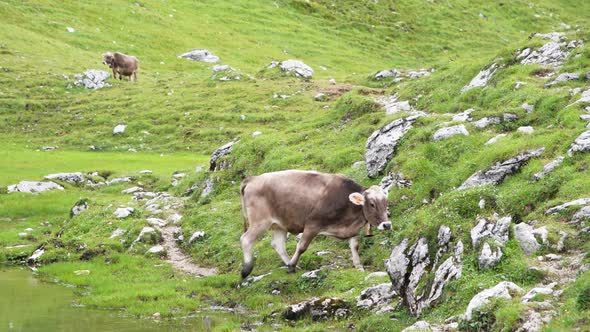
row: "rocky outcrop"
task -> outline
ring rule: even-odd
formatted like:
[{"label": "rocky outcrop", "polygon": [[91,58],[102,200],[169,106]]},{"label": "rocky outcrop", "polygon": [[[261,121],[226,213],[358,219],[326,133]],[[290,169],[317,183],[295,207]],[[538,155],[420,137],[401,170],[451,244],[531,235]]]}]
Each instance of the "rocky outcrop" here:
[{"label": "rocky outcrop", "polygon": [[[385,261],[385,268],[390,277],[394,291],[398,293],[402,299],[402,303],[407,307],[413,315],[419,316],[424,309],[430,307],[435,301],[439,299],[445,286],[453,279],[457,279],[461,276],[462,264],[463,245],[461,241],[455,243],[451,252],[450,235],[450,228],[441,225],[438,236],[438,248],[436,256],[433,260],[430,259],[428,244],[426,238],[420,238],[415,244],[408,248],[408,239],[404,239],[400,244],[393,249],[389,259]],[[426,285],[421,285],[429,279],[426,271],[434,271],[434,278]],[[438,265],[439,260],[445,256],[449,256],[442,264]]]},{"label": "rocky outcrop", "polygon": [[507,160],[495,164],[489,169],[485,171],[478,171],[470,177],[458,188],[459,190],[464,189],[486,185],[492,184],[496,185],[502,182],[506,176],[513,174],[516,172],[532,158],[540,156],[544,150],[545,147],[534,150],[529,150],[519,154]]},{"label": "rocky outcrop", "polygon": [[590,220],[590,206],[586,206],[582,208],[575,213],[572,218],[571,223],[579,223],[586,220]]},{"label": "rocky outcrop", "polygon": [[110,73],[105,71],[99,70],[89,69],[82,73],[74,75],[75,80],[74,82],[74,86],[79,87],[83,87],[87,89],[94,89],[94,90],[102,88],[112,86],[105,81],[110,77]]},{"label": "rocky outcrop", "polygon": [[562,73],[552,81],[545,84],[545,87],[550,87],[555,85],[561,83],[572,80],[577,80],[580,78],[580,74],[576,73]]},{"label": "rocky outcrop", "polygon": [[393,156],[396,147],[404,135],[412,128],[412,125],[420,116],[409,116],[411,117],[397,119],[391,122],[382,128],[373,132],[366,142],[366,151],[365,156],[366,166],[369,177],[374,178],[384,169]]},{"label": "rocky outcrop", "polygon": [[412,184],[412,180],[405,178],[402,173],[391,172],[382,179],[380,183],[380,187],[387,192],[393,187],[401,188],[410,187]]},{"label": "rocky outcrop", "polygon": [[536,50],[529,48],[524,49],[520,51],[516,58],[522,65],[531,64],[536,64],[552,66],[556,67],[562,65],[565,60],[569,55],[569,51],[565,42],[550,41],[545,44]]},{"label": "rocky outcrop", "polygon": [[357,308],[369,310],[377,307],[381,307],[389,304],[392,300],[397,294],[394,290],[391,283],[384,283],[379,285],[367,288],[362,291],[357,299]]},{"label": "rocky outcrop", "polygon": [[477,294],[470,300],[463,318],[469,322],[473,317],[474,312],[479,310],[486,306],[492,299],[497,298],[511,299],[513,295],[514,296],[522,292],[522,288],[511,282],[504,281],[491,288],[484,290]]},{"label": "rocky outcrop", "polygon": [[546,164],[540,172],[534,174],[534,179],[538,181],[550,173],[558,166],[563,162],[565,158],[563,156],[559,156],[559,157],[550,162]]},{"label": "rocky outcrop", "polygon": [[572,201],[559,205],[553,207],[546,210],[545,213],[548,214],[552,214],[557,213],[568,208],[572,206],[579,206],[590,205],[590,197],[585,197],[587,198],[582,198]]},{"label": "rocky outcrop", "polygon": [[314,297],[314,298],[295,304],[287,306],[286,310],[283,313],[283,318],[289,320],[297,320],[309,317],[314,321],[331,319],[334,318],[342,318],[347,316],[350,314],[349,305],[345,300],[338,298],[322,298]]},{"label": "rocky outcrop", "polygon": [[586,152],[590,151],[590,130],[587,130],[578,136],[571,145],[569,150],[568,151],[568,155],[571,156],[576,152]]},{"label": "rocky outcrop", "polygon": [[280,61],[282,62],[274,61],[266,68],[271,69],[277,67],[279,67],[282,71],[287,73],[292,74],[297,77],[302,77],[300,78],[308,79],[312,77],[314,73],[313,69],[309,66],[302,62],[303,61],[288,59],[290,60]]},{"label": "rocky outcrop", "polygon": [[461,89],[461,93],[463,93],[474,88],[479,87],[485,87],[496,71],[499,67],[498,63],[494,63],[486,68],[481,70],[470,82],[470,83],[465,86]]},{"label": "rocky outcrop", "polygon": [[178,58],[183,58],[194,61],[198,61],[210,63],[215,63],[219,61],[219,57],[215,55],[209,51],[205,49],[194,49],[190,51],[189,51],[178,56]]},{"label": "rocky outcrop", "polygon": [[209,164],[209,171],[217,171],[225,169],[229,167],[229,162],[221,157],[223,157],[230,154],[234,145],[240,141],[233,141],[235,142],[230,142],[215,150],[212,155]]},{"label": "rocky outcrop", "polygon": [[73,172],[75,173],[60,173],[50,174],[44,177],[45,179],[50,180],[57,180],[61,181],[75,184],[84,182],[85,181],[85,177],[82,173],[78,172]]},{"label": "rocky outcrop", "polygon": [[415,109],[410,105],[409,101],[399,101],[399,94],[395,94],[388,96],[382,96],[375,98],[375,102],[383,106],[386,113],[386,115],[390,115],[395,114],[401,112],[409,112],[413,114],[416,113]]},{"label": "rocky outcrop", "polygon": [[45,191],[54,190],[63,190],[65,189],[61,186],[51,181],[45,182],[21,181],[17,184],[13,185],[9,185],[7,188],[8,193],[20,192],[29,193],[40,193]]},{"label": "rocky outcrop", "polygon": [[456,135],[463,135],[468,137],[469,133],[465,127],[465,125],[461,124],[462,125],[458,125],[439,129],[434,133],[432,140],[434,141],[438,141],[442,140],[447,139]]},{"label": "rocky outcrop", "polygon": [[536,237],[536,234],[540,239],[542,244],[547,241],[547,230],[544,226],[539,228],[535,229],[531,226],[525,223],[519,223],[514,228],[514,234],[515,238],[519,243],[521,248],[526,255],[531,255],[535,253],[541,246]]},{"label": "rocky outcrop", "polygon": [[498,264],[503,255],[502,249],[509,238],[509,231],[512,219],[509,215],[498,220],[496,215],[493,217],[498,221],[484,218],[480,219],[475,227],[471,231],[472,246],[477,250],[481,249],[478,259],[479,267],[482,269],[488,269]]}]

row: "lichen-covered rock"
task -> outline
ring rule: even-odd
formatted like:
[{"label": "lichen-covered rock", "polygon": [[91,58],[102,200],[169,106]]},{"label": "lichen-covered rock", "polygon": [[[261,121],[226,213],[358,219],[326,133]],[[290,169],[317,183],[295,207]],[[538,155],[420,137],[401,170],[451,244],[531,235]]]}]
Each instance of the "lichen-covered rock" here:
[{"label": "lichen-covered rock", "polygon": [[588,130],[579,135],[571,145],[569,150],[568,151],[568,155],[571,156],[576,152],[586,152],[590,151],[590,130]]},{"label": "lichen-covered rock", "polygon": [[559,157],[550,162],[546,164],[540,172],[534,174],[534,179],[538,181],[551,172],[564,161],[565,157],[563,156],[559,156]]},{"label": "lichen-covered rock", "polygon": [[17,184],[13,185],[9,185],[7,188],[8,193],[20,192],[29,193],[40,193],[45,191],[54,190],[63,190],[65,189],[61,186],[51,181],[43,182],[25,181],[21,181]]},{"label": "lichen-covered rock", "polygon": [[522,292],[522,288],[511,282],[504,281],[491,288],[482,291],[474,296],[470,301],[465,312],[464,317],[465,320],[470,321],[474,312],[475,311],[481,309],[486,305],[494,298],[498,298],[511,299],[515,295]]},{"label": "lichen-covered rock", "polygon": [[240,141],[233,141],[235,142],[230,142],[215,150],[211,156],[209,170],[212,171],[217,171],[225,169],[230,166],[227,161],[220,159],[223,157],[230,154],[234,145]]},{"label": "lichen-covered rock", "polygon": [[70,183],[81,183],[85,181],[85,177],[82,173],[78,172],[74,172],[72,173],[60,173],[50,174],[44,177],[45,179],[50,180],[57,180]]},{"label": "lichen-covered rock", "polygon": [[198,61],[210,63],[215,63],[219,61],[219,57],[215,55],[209,51],[205,49],[194,49],[190,51],[189,51],[178,56],[178,58],[183,58],[194,61]]},{"label": "lichen-covered rock", "polygon": [[420,117],[417,115],[398,119],[391,122],[382,128],[373,132],[366,142],[366,151],[365,156],[366,166],[369,177],[374,178],[384,169],[393,156],[396,147],[404,135],[412,128],[412,124]]},{"label": "lichen-covered rock", "polygon": [[[449,252],[450,230],[445,226],[441,226],[438,237],[439,249],[433,263],[429,256],[428,244],[425,238],[421,238],[412,246],[408,250],[408,239],[404,239],[400,244],[393,249],[389,259],[385,261],[385,268],[390,277],[394,291],[398,293],[402,299],[402,303],[407,306],[413,315],[419,316],[423,309],[431,306],[435,301],[439,299],[445,286],[453,279],[457,279],[461,276],[462,264],[463,244],[459,240],[454,246],[454,250],[444,262],[437,267],[438,260]],[[429,279],[427,275],[428,271],[435,271],[431,282],[426,285],[421,285],[425,280]]]},{"label": "lichen-covered rock", "polygon": [[478,171],[466,180],[458,189],[463,189],[481,186],[491,184],[498,184],[502,182],[506,176],[510,175],[516,172],[532,158],[540,156],[544,150],[544,147],[534,150],[529,150],[507,160],[495,164],[489,169],[485,171]]},{"label": "lichen-covered rock", "polygon": [[391,301],[397,294],[393,289],[392,283],[384,283],[376,286],[370,287],[363,290],[357,299],[357,308],[366,309],[372,309],[376,307],[383,306],[389,304]]},{"label": "lichen-covered rock", "polygon": [[451,137],[457,135],[463,135],[468,137],[469,133],[465,127],[465,125],[461,124],[462,125],[458,125],[439,129],[434,133],[432,140],[434,141],[438,141],[450,138]]},{"label": "lichen-covered rock", "polygon": [[471,89],[478,87],[485,87],[496,71],[499,67],[498,63],[494,63],[487,67],[481,70],[470,82],[470,83],[465,86],[461,89],[461,94]]},{"label": "lichen-covered rock", "polygon": [[112,86],[105,81],[110,77],[110,73],[100,70],[89,69],[82,73],[74,75],[75,80],[74,82],[74,86],[79,87],[83,87],[87,89],[94,89],[94,90],[102,88]]},{"label": "lichen-covered rock", "polygon": [[350,315],[349,304],[345,300],[338,298],[323,298],[313,297],[315,298],[292,305],[289,305],[283,313],[283,318],[289,320],[298,320],[309,316],[313,321],[342,318]]}]

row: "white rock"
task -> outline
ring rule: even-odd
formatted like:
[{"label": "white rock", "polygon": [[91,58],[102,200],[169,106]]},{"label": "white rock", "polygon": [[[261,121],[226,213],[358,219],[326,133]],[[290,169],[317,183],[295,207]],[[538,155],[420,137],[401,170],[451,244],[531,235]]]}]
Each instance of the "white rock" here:
[{"label": "white rock", "polygon": [[182,218],[182,215],[181,215],[177,213],[172,213],[172,214],[168,216],[167,220],[172,223],[175,224],[179,222]]},{"label": "white rock", "polygon": [[464,111],[453,116],[452,121],[459,122],[471,121],[472,119],[470,115],[471,115],[471,113],[475,112],[475,109],[471,108]]},{"label": "white rock", "polygon": [[205,236],[205,232],[201,231],[195,231],[191,236],[189,240],[189,244],[191,244],[196,241],[203,239]]},{"label": "white rock", "polygon": [[494,298],[498,298],[511,299],[514,294],[522,292],[522,288],[511,282],[504,281],[491,288],[482,291],[474,296],[470,301],[465,312],[464,316],[467,321],[469,321],[472,319],[472,315],[475,310],[483,308],[486,305]]},{"label": "white rock", "polygon": [[388,276],[387,272],[379,271],[377,272],[373,272],[366,276],[364,279],[366,281],[373,278],[377,278],[386,277]]},{"label": "white rock", "polygon": [[550,173],[559,165],[564,161],[565,157],[563,156],[559,156],[559,157],[545,165],[541,171],[535,174],[534,175],[535,180],[539,180],[543,178],[546,175]]},{"label": "white rock", "polygon": [[121,134],[125,132],[126,126],[127,125],[120,124],[116,126],[115,126],[113,130],[113,135]]},{"label": "white rock", "polygon": [[498,124],[501,122],[499,118],[495,117],[485,117],[475,122],[472,124],[476,127],[481,129],[486,127],[492,124]]},{"label": "white rock", "polygon": [[163,227],[164,227],[167,225],[167,221],[166,221],[162,219],[153,217],[150,217],[145,220],[152,226]]},{"label": "white rock", "polygon": [[417,322],[401,331],[404,332],[426,332],[433,331],[433,330],[431,326],[428,322],[424,321],[417,321]]},{"label": "white rock", "polygon": [[146,234],[151,234],[156,232],[154,228],[150,227],[143,227],[138,236],[134,241],[134,243],[136,242],[140,242]]},{"label": "white rock", "polygon": [[146,254],[159,254],[165,252],[165,251],[164,247],[160,245],[156,245],[147,250]]},{"label": "white rock", "polygon": [[332,85],[336,85],[336,83],[335,79],[331,78],[328,82]]},{"label": "white rock", "polygon": [[585,206],[575,213],[572,218],[572,223],[578,223],[584,220],[590,220],[590,206]]},{"label": "white rock", "polygon": [[318,273],[321,271],[318,269],[315,270],[309,271],[301,275],[302,278],[312,279],[317,278],[319,277]]},{"label": "white rock", "polygon": [[552,295],[553,293],[553,289],[556,285],[557,284],[553,283],[545,287],[536,287],[532,289],[523,296],[521,300],[524,303],[531,302],[529,301],[535,297],[535,296],[539,294],[546,295]]},{"label": "white rock", "polygon": [[576,152],[590,152],[590,130],[588,130],[579,135],[571,145],[569,150],[568,151],[568,155],[571,156]]},{"label": "white rock", "polygon": [[521,81],[515,83],[514,91],[515,90],[519,90],[522,86],[528,84],[525,82],[519,82]]},{"label": "white rock", "polygon": [[485,201],[484,199],[480,199],[479,204],[478,202],[478,206],[480,209],[484,209],[486,204],[485,205]]},{"label": "white rock", "polygon": [[519,223],[514,228],[514,234],[516,239],[519,243],[521,248],[526,255],[530,255],[534,253],[539,249],[541,245],[540,245],[535,237],[533,227],[525,223]]},{"label": "white rock", "polygon": [[83,174],[79,172],[75,172],[73,173],[60,173],[50,174],[44,177],[45,179],[52,180],[58,180],[70,183],[80,183],[85,181],[85,178]]},{"label": "white rock", "polygon": [[576,80],[580,78],[580,74],[576,73],[562,73],[552,81],[548,83],[545,84],[545,87],[550,87],[557,84],[568,81],[572,80]]},{"label": "white rock", "polygon": [[108,83],[105,81],[112,75],[108,72],[100,70],[89,69],[83,73],[74,75],[75,80],[73,84],[77,87],[84,87],[87,89],[100,89],[105,87],[112,86]]},{"label": "white rock", "polygon": [[517,129],[517,131],[526,134],[530,134],[534,133],[534,128],[530,126],[522,126]]},{"label": "white rock", "polygon": [[75,29],[71,27],[66,27],[66,30],[70,33],[74,33],[75,31]]},{"label": "white rock", "polygon": [[301,61],[289,59],[281,62],[280,63],[274,62],[269,65],[268,68],[273,68],[278,65],[283,71],[294,74],[295,76],[305,78],[307,79],[312,77],[314,73],[313,69]]},{"label": "white rock", "polygon": [[531,105],[525,102],[521,106],[522,109],[525,110],[526,113],[532,113],[534,110],[534,105]]},{"label": "white rock", "polygon": [[115,218],[121,219],[125,218],[131,215],[135,210],[134,208],[130,207],[120,207],[115,210],[113,214],[117,217]]},{"label": "white rock", "polygon": [[461,94],[471,89],[478,87],[485,87],[496,71],[499,67],[497,63],[493,63],[493,64],[486,68],[481,70],[471,81],[468,85],[464,86],[461,90]]},{"label": "white rock", "polygon": [[398,101],[399,96],[396,94],[393,95],[377,97],[374,101],[382,105],[386,113],[386,115],[390,115],[395,114],[401,112],[411,112],[415,111],[408,101]]},{"label": "white rock", "polygon": [[138,174],[152,174],[152,171],[150,170],[143,170],[138,172],[140,173]]},{"label": "white rock", "polygon": [[185,58],[189,60],[196,61],[198,61],[210,63],[215,63],[219,61],[219,57],[213,54],[209,51],[205,49],[194,49],[190,51],[189,51],[178,56],[178,58]]},{"label": "white rock", "polygon": [[585,197],[587,198],[582,198],[562,204],[551,208],[547,209],[545,213],[548,214],[553,214],[561,211],[569,207],[574,206],[580,206],[589,205],[590,203],[590,197]]},{"label": "white rock", "polygon": [[498,140],[508,135],[505,134],[499,134],[495,136],[487,141],[484,145],[488,145],[496,143]]},{"label": "white rock", "polygon": [[500,261],[503,255],[502,249],[496,247],[493,251],[487,242],[484,243],[480,254],[478,258],[478,262],[481,269],[487,269],[497,265]]},{"label": "white rock", "polygon": [[115,184],[131,182],[133,180],[129,177],[121,177],[119,178],[115,178],[111,180],[107,181],[106,180],[106,185],[109,186]]},{"label": "white rock", "polygon": [[112,239],[120,236],[126,233],[126,231],[122,229],[118,228],[117,229],[113,231],[113,232],[109,238],[110,239]]},{"label": "white rock", "polygon": [[8,186],[7,189],[8,193],[20,192],[29,193],[38,193],[51,190],[64,190],[63,187],[51,181],[45,182],[22,181],[17,184]]},{"label": "white rock", "polygon": [[453,136],[460,135],[469,136],[469,133],[463,124],[459,125],[438,129],[434,134],[432,140],[434,141],[438,141],[442,140],[447,139]]},{"label": "white rock", "polygon": [[136,192],[140,192],[144,190],[143,188],[139,187],[135,186],[137,187],[132,187],[121,191],[122,194],[132,194]]},{"label": "white rock", "polygon": [[261,135],[263,133],[260,131],[256,131],[251,134],[253,138],[254,137]]}]

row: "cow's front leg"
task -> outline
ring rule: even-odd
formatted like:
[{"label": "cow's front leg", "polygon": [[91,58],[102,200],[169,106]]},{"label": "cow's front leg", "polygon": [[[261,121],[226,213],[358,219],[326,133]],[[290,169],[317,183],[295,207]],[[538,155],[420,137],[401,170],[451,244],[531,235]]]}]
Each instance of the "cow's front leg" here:
[{"label": "cow's front leg", "polygon": [[363,272],[364,272],[364,269],[361,263],[358,251],[359,244],[357,236],[353,236],[355,237],[350,238],[349,242],[352,255],[353,266]]},{"label": "cow's front leg", "polygon": [[117,73],[114,67],[110,67],[112,68],[113,76],[114,79],[117,79]]},{"label": "cow's front leg", "polygon": [[312,239],[317,235],[315,232],[310,232],[304,229],[302,236],[297,245],[295,252],[288,265],[288,273],[294,273],[297,263],[299,259],[300,255],[306,251]]}]

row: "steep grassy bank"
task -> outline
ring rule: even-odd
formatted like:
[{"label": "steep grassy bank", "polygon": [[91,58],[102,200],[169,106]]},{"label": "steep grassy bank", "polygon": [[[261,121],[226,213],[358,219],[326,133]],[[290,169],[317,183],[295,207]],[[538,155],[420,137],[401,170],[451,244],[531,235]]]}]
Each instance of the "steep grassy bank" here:
[{"label": "steep grassy bank", "polygon": [[[0,149],[1,186],[58,172],[107,172],[107,179],[126,175],[135,177],[134,184],[119,184],[94,190],[66,184],[64,192],[0,194],[0,260],[20,264],[42,243],[46,243],[39,270],[43,277],[85,287],[79,299],[81,304],[122,310],[132,316],[174,318],[210,312],[211,305],[233,309],[213,324],[217,330],[235,330],[262,321],[262,329],[316,329],[400,330],[416,321],[403,307],[385,316],[354,309],[354,298],[365,288],[388,280],[384,277],[364,279],[371,272],[383,270],[383,261],[403,238],[435,240],[439,225],[447,225],[466,246],[462,278],[450,283],[439,303],[420,317],[434,323],[464,312],[469,300],[478,292],[507,279],[528,290],[544,278],[529,268],[537,258],[524,255],[516,239],[507,242],[501,263],[490,270],[480,270],[469,232],[479,216],[512,215],[515,222],[535,220],[549,229],[549,242],[538,254],[550,253],[560,230],[570,233],[565,249],[589,252],[588,235],[566,223],[577,210],[573,207],[558,215],[545,215],[546,208],[590,195],[589,153],[576,153],[539,182],[531,179],[548,162],[565,153],[588,123],[580,119],[586,105],[567,106],[581,97],[570,92],[572,88],[588,89],[590,47],[577,47],[552,77],[539,77],[545,67],[519,64],[516,50],[543,45],[547,41],[530,35],[535,32],[566,31],[568,40],[588,40],[587,14],[590,4],[583,1],[490,3],[482,1],[377,1],[175,2],[109,2],[109,11],[100,3],[0,2],[0,49],[3,59],[0,70],[0,134],[5,144]],[[364,158],[366,138],[375,130],[406,113],[387,115],[373,99],[394,93],[431,116],[420,118],[402,141],[385,171],[401,172],[414,183],[408,188],[395,188],[390,192],[393,232],[361,238],[361,258],[367,272],[359,272],[351,267],[347,242],[318,237],[302,257],[296,274],[286,274],[266,236],[256,247],[256,275],[273,273],[246,287],[238,288],[241,259],[239,240],[242,230],[238,189],[243,176],[293,168],[342,173],[365,185],[378,184],[381,177],[369,179],[365,168],[352,165]],[[181,213],[184,239],[201,230],[207,235],[200,241],[179,244],[200,265],[219,268],[219,275],[203,278],[182,274],[132,245],[151,213],[120,191],[138,184],[151,191],[165,191],[187,200]],[[117,50],[140,57],[141,69],[138,84],[108,80],[114,86],[94,91],[68,87],[74,74],[89,68],[102,69],[101,52]],[[352,315],[346,320],[288,323],[279,318],[285,306],[314,296],[339,296],[352,302]],[[460,191],[453,190],[472,174],[523,151],[544,146],[545,152],[499,185]],[[588,271],[566,289],[560,314],[549,329],[588,328],[586,299]],[[229,82],[212,81],[211,65],[175,58],[186,50],[203,47],[252,78]],[[300,59],[316,70],[309,81],[260,73],[272,60]],[[433,142],[432,135],[455,114],[474,107],[473,122],[464,124],[471,135]],[[523,319],[523,306],[509,301],[497,304],[489,328],[509,330]],[[229,156],[231,168],[218,172],[195,171],[196,165],[208,169],[208,155],[222,144],[240,139]],[[431,76],[399,82],[372,80],[374,72],[389,69],[435,69]],[[502,64],[485,88],[459,92],[483,68],[494,62]],[[479,129],[472,123],[484,117],[503,117],[508,112],[518,118]],[[543,85],[565,71],[581,74],[580,78],[547,89]],[[201,198],[202,187],[185,196],[186,189],[210,177],[214,182],[213,193]],[[68,210],[79,198],[90,198],[90,209],[70,219]],[[138,211],[128,219],[117,220],[112,213],[118,205],[133,206]],[[328,265],[316,279],[301,278],[301,273]],[[128,124],[124,135],[111,134],[116,124]],[[117,227],[128,231],[122,238],[109,238]],[[172,187],[173,171],[188,174]],[[530,135],[516,131],[520,126],[531,126],[536,130]],[[507,134],[493,145],[483,144],[499,133]],[[59,146],[56,152],[35,151],[43,146]],[[297,239],[289,237],[287,251],[293,252]],[[520,107],[525,102],[535,106],[531,114]],[[326,101],[313,100],[320,91],[328,96]],[[143,169],[153,170],[153,175],[138,174]],[[17,233],[33,228],[24,238]],[[20,243],[29,247],[6,248]],[[527,83],[515,90],[515,82]],[[477,207],[482,198],[486,207]],[[73,272],[88,270],[88,275]]]}]

